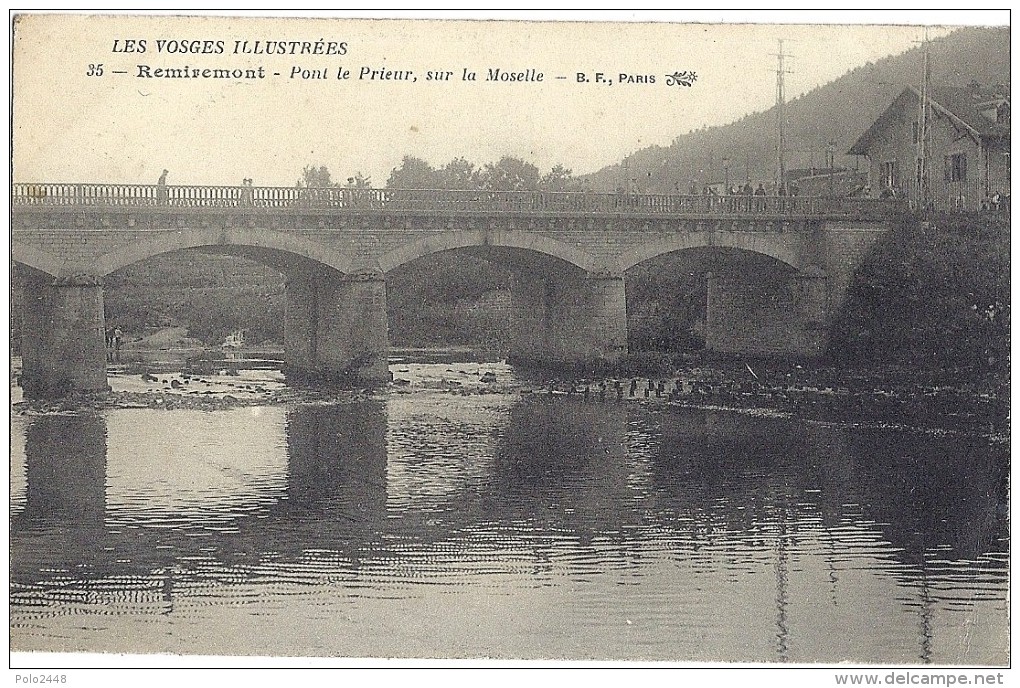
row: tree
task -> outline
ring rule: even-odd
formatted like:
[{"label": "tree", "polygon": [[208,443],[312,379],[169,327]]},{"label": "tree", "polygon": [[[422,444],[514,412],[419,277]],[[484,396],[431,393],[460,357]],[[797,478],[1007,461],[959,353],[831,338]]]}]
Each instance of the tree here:
[{"label": "tree", "polygon": [[537,167],[520,159],[509,156],[504,156],[495,164],[486,164],[481,173],[482,188],[493,191],[531,191],[538,190],[540,185],[540,173]]},{"label": "tree", "polygon": [[990,214],[963,214],[935,219],[925,228],[916,218],[904,217],[868,254],[848,287],[845,303],[835,317],[830,338],[830,353],[841,362],[904,362],[921,367],[944,367],[976,366],[1008,372],[1010,347],[1010,306],[1009,221]]},{"label": "tree", "polygon": [[392,171],[386,185],[390,189],[483,189],[493,191],[531,191],[540,190],[563,191],[579,191],[584,189],[581,181],[573,177],[571,171],[561,165],[554,166],[550,172],[543,176],[535,165],[515,157],[505,156],[495,163],[490,163],[480,168],[463,157],[457,157],[438,170],[422,159],[411,156],[404,156],[401,165]]},{"label": "tree", "polygon": [[572,170],[566,168],[558,164],[553,167],[551,171],[542,177],[540,181],[540,185],[543,190],[560,192],[565,191],[578,191],[583,190],[580,182],[572,176]]},{"label": "tree", "polygon": [[439,188],[438,172],[424,160],[411,156],[404,156],[401,163],[400,167],[393,169],[386,183],[386,187],[392,189],[426,189]]},{"label": "tree", "polygon": [[315,167],[313,164],[305,167],[302,172],[302,176],[295,185],[299,188],[322,188],[337,187],[341,185],[332,181],[330,172],[328,168],[324,166]]},{"label": "tree", "polygon": [[439,188],[450,189],[481,189],[481,171],[472,163],[462,157],[458,157],[448,163],[438,173]]}]

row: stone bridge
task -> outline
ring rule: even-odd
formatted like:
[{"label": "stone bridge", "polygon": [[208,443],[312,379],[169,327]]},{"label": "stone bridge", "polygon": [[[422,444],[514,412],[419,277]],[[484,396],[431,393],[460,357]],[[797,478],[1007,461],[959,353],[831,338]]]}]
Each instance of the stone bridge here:
[{"label": "stone bridge", "polygon": [[639,195],[581,193],[169,186],[37,183],[12,186],[12,260],[26,267],[22,382],[27,395],[42,396],[106,389],[103,278],[120,268],[159,254],[192,249],[241,255],[274,267],[286,275],[285,357],[289,368],[305,373],[376,380],[387,380],[386,274],[402,265],[440,251],[467,250],[507,264],[513,274],[511,352],[513,360],[553,365],[616,361],[627,351],[626,276],[628,269],[663,255],[686,251],[714,257],[708,297],[707,346],[715,351],[764,355],[816,356],[823,353],[830,316],[841,305],[852,274],[899,208],[887,201],[798,197]]}]

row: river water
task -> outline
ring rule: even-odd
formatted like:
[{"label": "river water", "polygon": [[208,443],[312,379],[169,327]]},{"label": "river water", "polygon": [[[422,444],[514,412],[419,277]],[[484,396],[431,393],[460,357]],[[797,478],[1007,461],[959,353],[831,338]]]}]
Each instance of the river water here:
[{"label": "river water", "polygon": [[404,365],[400,374],[412,384],[355,401],[248,407],[213,411],[134,408],[12,417],[10,649],[33,651],[371,657],[463,657],[760,662],[1008,664],[1008,445],[968,435],[876,429],[643,402],[438,390],[419,382],[446,374],[433,365]]}]

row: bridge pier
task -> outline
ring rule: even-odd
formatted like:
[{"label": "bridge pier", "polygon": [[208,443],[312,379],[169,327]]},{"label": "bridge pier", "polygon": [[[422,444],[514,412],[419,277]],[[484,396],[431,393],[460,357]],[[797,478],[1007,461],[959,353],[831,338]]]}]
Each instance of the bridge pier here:
[{"label": "bridge pier", "polygon": [[32,398],[65,396],[74,392],[105,392],[109,390],[106,377],[106,346],[102,280],[92,275],[74,275],[58,278],[53,283],[45,280],[27,280],[24,287],[23,321],[21,346],[22,366],[21,385],[26,396]]},{"label": "bridge pier", "polygon": [[288,371],[297,375],[357,382],[388,381],[388,340],[385,283],[381,276],[373,274],[341,276],[335,273],[320,272],[313,275],[289,278],[286,288],[285,337],[285,358]]},{"label": "bridge pier", "polygon": [[512,362],[527,364],[578,367],[617,362],[627,352],[626,301],[623,275],[607,273],[589,273],[583,276],[544,276],[514,274],[511,285],[511,330],[510,357]]},{"label": "bridge pier", "polygon": [[814,358],[824,354],[827,343],[828,309],[828,279],[823,271],[814,266],[790,275],[760,276],[735,276],[709,275],[706,326],[706,349],[717,352],[749,355]]}]

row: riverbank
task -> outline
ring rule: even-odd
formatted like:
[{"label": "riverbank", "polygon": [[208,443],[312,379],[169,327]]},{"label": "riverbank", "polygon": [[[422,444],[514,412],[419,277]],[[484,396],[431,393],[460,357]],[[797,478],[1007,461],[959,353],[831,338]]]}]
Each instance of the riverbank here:
[{"label": "riverbank", "polygon": [[927,371],[895,366],[865,368],[815,367],[790,362],[768,364],[731,361],[679,366],[661,375],[624,378],[619,389],[615,380],[550,380],[545,391],[584,398],[616,400],[640,400],[701,408],[718,408],[779,414],[805,420],[885,427],[898,427],[971,433],[998,439],[1009,439],[1009,382],[993,374],[983,374],[967,369]]}]

